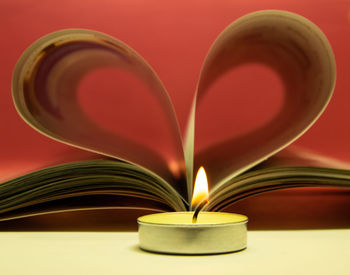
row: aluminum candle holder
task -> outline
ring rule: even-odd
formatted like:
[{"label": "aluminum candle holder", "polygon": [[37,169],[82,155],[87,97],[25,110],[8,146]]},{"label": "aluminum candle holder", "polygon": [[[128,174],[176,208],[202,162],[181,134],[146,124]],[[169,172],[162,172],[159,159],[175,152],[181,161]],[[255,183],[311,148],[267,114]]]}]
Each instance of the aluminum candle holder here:
[{"label": "aluminum candle holder", "polygon": [[193,223],[192,220],[194,212],[169,212],[143,216],[138,218],[139,232],[139,242],[140,248],[147,251],[171,254],[213,254],[233,252],[245,249],[247,246],[247,226],[248,218],[243,215],[229,213],[215,212],[200,212],[198,216],[197,222]]}]

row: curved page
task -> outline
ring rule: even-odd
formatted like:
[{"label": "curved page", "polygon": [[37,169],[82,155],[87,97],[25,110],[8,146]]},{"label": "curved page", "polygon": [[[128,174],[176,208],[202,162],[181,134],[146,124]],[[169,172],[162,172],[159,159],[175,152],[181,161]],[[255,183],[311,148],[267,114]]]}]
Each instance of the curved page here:
[{"label": "curved page", "polygon": [[[86,150],[127,161],[142,166],[160,176],[172,185],[183,197],[187,197],[184,181],[185,173],[182,143],[174,110],[167,93],[154,71],[137,53],[123,43],[104,34],[88,30],[73,29],[52,33],[40,39],[24,52],[15,69],[13,79],[13,96],[17,110],[26,122],[41,133],[61,142]],[[106,96],[103,89],[107,86],[106,81],[112,85],[113,91]],[[102,78],[99,83],[98,75],[110,75],[110,79]],[[97,106],[103,100],[107,106]]]},{"label": "curved page", "polygon": [[[201,136],[194,136],[194,129],[189,129],[186,142],[188,155],[195,147],[194,167],[196,171],[201,164],[205,167],[211,181],[211,190],[214,191],[225,183],[230,183],[230,179],[269,157],[288,145],[308,129],[320,115],[330,99],[335,83],[335,62],[331,48],[325,36],[313,23],[298,15],[281,11],[260,11],[242,17],[225,29],[219,36],[208,53],[203,66],[198,84],[196,96],[196,105],[192,110],[192,120],[188,125],[194,125],[194,118],[196,122],[196,133],[201,130],[197,126],[206,127],[201,121],[201,117],[197,115],[203,101],[210,91],[211,86],[224,74],[242,65],[252,63],[267,66],[278,74],[283,84],[284,90],[284,100],[281,108],[271,119],[262,125],[243,134],[238,133],[233,137],[225,137],[204,148],[197,147],[201,142]],[[233,132],[241,117],[231,117],[232,123],[223,126],[229,132]],[[210,110],[215,118],[215,112],[221,106],[212,106]],[[256,93],[265,93],[265,90],[257,90]],[[240,93],[233,89],[230,93]],[[247,104],[246,108],[254,113]]]},{"label": "curved page", "polygon": [[250,170],[255,170],[268,168],[287,167],[307,167],[315,167],[332,168],[337,169],[350,170],[350,163],[346,161],[323,155],[308,149],[298,146],[292,145],[287,148],[271,157],[267,160],[253,168]]}]

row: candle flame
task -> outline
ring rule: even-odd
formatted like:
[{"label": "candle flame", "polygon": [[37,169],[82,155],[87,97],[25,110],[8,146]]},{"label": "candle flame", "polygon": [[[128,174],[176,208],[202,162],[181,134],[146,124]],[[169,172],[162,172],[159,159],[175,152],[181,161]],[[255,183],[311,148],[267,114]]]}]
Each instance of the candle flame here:
[{"label": "candle flame", "polygon": [[199,205],[202,201],[208,201],[209,195],[208,188],[208,184],[207,177],[205,171],[203,167],[200,167],[200,168],[197,173],[195,181],[193,195],[191,205],[192,209]]}]

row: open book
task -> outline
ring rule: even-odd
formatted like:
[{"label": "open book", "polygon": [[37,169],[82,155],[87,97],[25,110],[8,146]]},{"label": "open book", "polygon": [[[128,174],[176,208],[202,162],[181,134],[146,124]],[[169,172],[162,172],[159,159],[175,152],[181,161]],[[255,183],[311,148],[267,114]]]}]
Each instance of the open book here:
[{"label": "open book", "polygon": [[[281,151],[299,137],[318,119],[331,97],[335,83],[335,62],[331,48],[325,36],[313,23],[298,15],[282,11],[259,11],[242,17],[226,28],[214,42],[205,59],[200,75],[188,122],[187,131],[182,139],[172,103],[164,87],[156,74],[143,58],[127,45],[105,34],[89,30],[71,29],[52,33],[38,40],[25,51],[18,62],[13,75],[13,97],[18,112],[27,123],[42,134],[58,141],[94,153],[90,158],[53,166],[8,180],[0,184],[0,220],[55,212],[87,209],[128,208],[138,208],[180,211],[190,210],[194,175],[200,166],[205,166],[209,179],[209,201],[204,210],[218,211],[239,200],[260,193],[279,189],[310,186],[350,188],[350,172],[345,164],[291,148]],[[203,108],[210,108],[208,101],[212,86],[224,75],[244,64],[263,64],[278,74],[284,87],[284,97],[280,109],[269,119],[252,130],[233,137],[234,125],[220,125],[228,133],[223,138],[209,143],[199,134],[207,127],[203,120]],[[125,85],[120,87],[112,121],[114,128],[110,129],[84,108],[79,90],[87,75],[105,70],[117,70],[120,77],[116,82],[127,79],[136,85],[141,82],[143,88],[131,92]],[[134,113],[138,115],[137,122]]]}]

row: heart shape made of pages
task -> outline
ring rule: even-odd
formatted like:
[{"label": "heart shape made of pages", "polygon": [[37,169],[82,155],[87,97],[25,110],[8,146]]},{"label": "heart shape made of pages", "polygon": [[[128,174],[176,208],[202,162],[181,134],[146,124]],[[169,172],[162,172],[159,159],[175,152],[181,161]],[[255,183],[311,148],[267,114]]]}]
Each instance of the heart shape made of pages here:
[{"label": "heart shape made of pages", "polygon": [[[56,140],[84,149],[135,163],[153,171],[179,190],[178,183],[186,177],[185,162],[187,167],[187,181],[191,184],[193,171],[201,165],[205,166],[213,183],[225,183],[236,175],[258,163],[285,147],[307,130],[323,111],[331,96],[335,81],[335,62],[329,43],[321,31],[313,24],[301,16],[286,12],[276,11],[263,11],[246,15],[227,27],[214,43],[207,56],[203,65],[188,126],[184,151],[174,110],[167,93],[160,80],[150,66],[133,50],[123,43],[105,34],[88,30],[65,30],[56,32],[43,37],[26,50],[17,64],[13,78],[13,96],[18,111],[25,121],[40,132]],[[203,99],[210,94],[210,88],[222,75],[235,68],[248,63],[261,63],[276,71],[283,81],[285,94],[282,108],[271,120],[251,131],[242,135],[218,140],[203,148],[198,147],[201,137],[195,134],[195,124],[207,127],[196,114],[202,107]],[[100,68],[112,68],[122,72],[120,80],[141,80],[145,87],[139,95],[144,99],[144,103],[137,107],[145,112],[130,112],[122,105],[124,97],[132,105],[133,91],[125,90],[125,85],[115,92],[118,96],[115,111],[115,129],[109,129],[101,125],[89,115],[82,106],[78,92],[81,81],[88,74]],[[135,121],[147,123],[147,127],[135,127]],[[191,190],[179,192],[184,197],[191,194]],[[141,138],[146,130],[148,138],[143,143]],[[153,114],[147,117],[147,110]],[[231,124],[224,127],[235,127]]]}]

